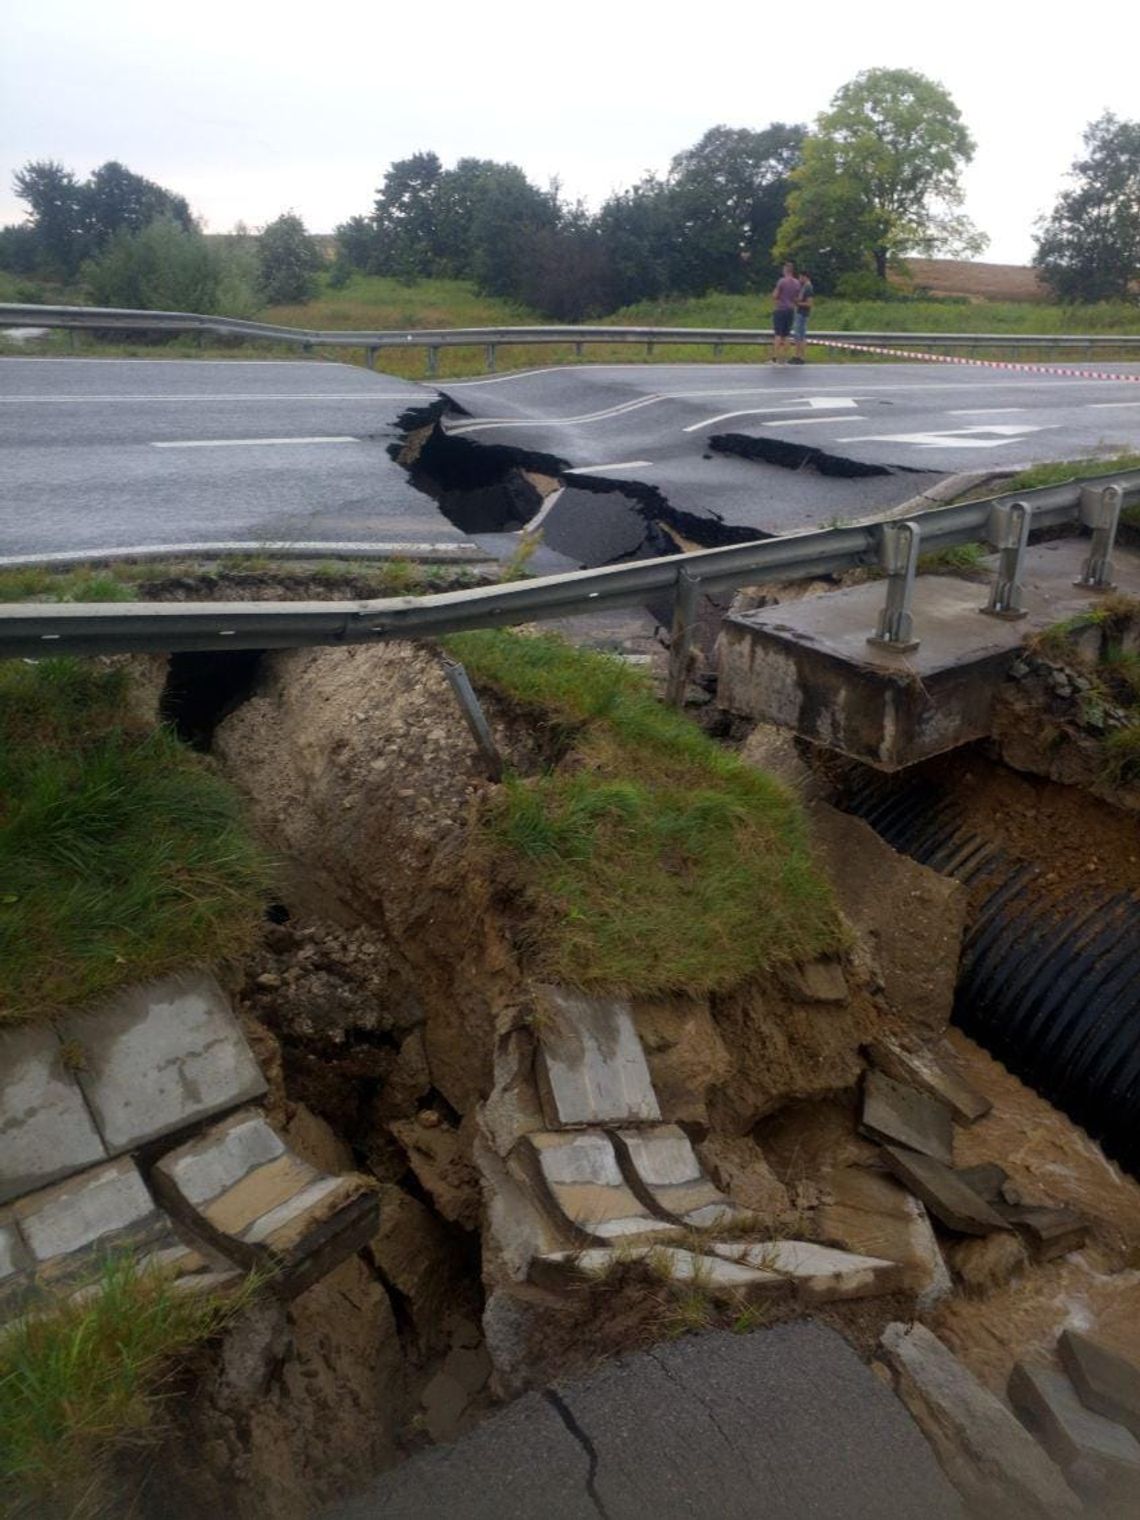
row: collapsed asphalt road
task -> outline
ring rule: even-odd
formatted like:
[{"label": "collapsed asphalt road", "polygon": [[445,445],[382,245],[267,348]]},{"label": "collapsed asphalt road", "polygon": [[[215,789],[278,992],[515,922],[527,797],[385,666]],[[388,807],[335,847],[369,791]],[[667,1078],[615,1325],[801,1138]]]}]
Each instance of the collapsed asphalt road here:
[{"label": "collapsed asphalt road", "polygon": [[[586,365],[451,382],[442,391],[330,361],[211,361],[11,358],[0,360],[0,556],[212,542],[368,542],[381,554],[409,544],[448,546],[472,539],[497,555],[508,551],[518,530],[540,514],[546,564],[599,564],[691,543],[714,544],[826,525],[900,504],[948,473],[1084,455],[1112,446],[1140,448],[1140,392],[1128,382],[913,364]],[[561,480],[561,494],[552,498],[507,478],[521,466]],[[410,429],[435,431],[418,473],[401,465]],[[480,514],[469,515],[475,488],[483,492]]]}]

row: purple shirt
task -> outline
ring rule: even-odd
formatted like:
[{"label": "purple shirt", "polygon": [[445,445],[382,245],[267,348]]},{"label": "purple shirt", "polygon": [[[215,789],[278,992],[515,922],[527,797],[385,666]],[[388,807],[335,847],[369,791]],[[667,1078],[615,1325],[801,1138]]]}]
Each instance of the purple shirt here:
[{"label": "purple shirt", "polygon": [[780,310],[794,309],[800,294],[801,283],[795,276],[783,276],[777,283],[774,294],[775,304],[775,309]]}]

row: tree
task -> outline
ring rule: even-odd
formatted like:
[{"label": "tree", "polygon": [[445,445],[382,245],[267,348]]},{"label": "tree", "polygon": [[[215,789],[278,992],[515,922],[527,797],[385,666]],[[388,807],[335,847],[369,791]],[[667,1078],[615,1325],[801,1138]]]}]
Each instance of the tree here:
[{"label": "tree", "polygon": [[73,172],[54,160],[30,161],[14,174],[15,194],[27,204],[41,265],[54,274],[67,278],[74,274],[88,250],[84,234],[85,211],[83,189]]},{"label": "tree", "polygon": [[435,241],[434,191],[443,171],[439,157],[433,152],[422,152],[391,164],[376,198],[373,218],[375,225],[374,267],[376,272],[411,280],[429,275],[432,271]]},{"label": "tree", "polygon": [[93,172],[81,189],[87,234],[94,248],[99,249],[118,231],[138,232],[160,217],[169,217],[186,231],[194,230],[194,220],[187,202],[184,198],[133,172],[117,161],[108,161]]},{"label": "tree", "polygon": [[222,266],[221,259],[198,231],[187,231],[172,218],[159,218],[137,233],[121,230],[113,235],[100,255],[83,266],[84,277],[95,305],[147,310],[171,310],[210,314],[218,311]]},{"label": "tree", "polygon": [[973,157],[974,144],[949,93],[940,85],[915,71],[879,68],[865,71],[840,89],[804,144],[803,163],[791,173],[792,189],[773,252],[777,262],[790,258],[808,264],[814,274],[860,268],[871,261],[878,276],[885,279],[888,263],[909,253],[965,255],[981,252],[988,241],[959,210],[963,197],[959,175]]},{"label": "tree", "polygon": [[350,268],[366,272],[370,270],[374,261],[376,237],[375,223],[371,218],[361,215],[355,215],[333,229],[338,248],[338,260],[342,260]]},{"label": "tree", "polygon": [[320,256],[300,217],[290,211],[281,215],[262,230],[258,244],[259,283],[265,302],[272,304],[304,302],[312,296],[316,288],[315,275],[321,263]]},{"label": "tree", "polygon": [[1081,301],[1128,298],[1140,276],[1140,122],[1120,120],[1109,111],[1088,127],[1083,135],[1085,156],[1074,161],[1071,172],[1073,187],[1062,192],[1049,219],[1041,221],[1034,262],[1045,280],[1062,299]]}]

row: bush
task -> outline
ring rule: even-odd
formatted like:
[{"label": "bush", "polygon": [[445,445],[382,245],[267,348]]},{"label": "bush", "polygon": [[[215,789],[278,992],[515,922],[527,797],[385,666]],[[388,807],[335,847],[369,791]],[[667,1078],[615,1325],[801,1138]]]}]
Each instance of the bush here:
[{"label": "bush", "polygon": [[300,218],[292,213],[285,213],[264,228],[259,239],[258,248],[261,293],[268,304],[287,304],[308,301],[316,291],[315,275],[321,263],[320,257]]},{"label": "bush", "polygon": [[835,283],[835,294],[841,298],[851,300],[874,300],[889,301],[899,299],[899,294],[886,280],[869,270],[847,272],[839,276]]}]

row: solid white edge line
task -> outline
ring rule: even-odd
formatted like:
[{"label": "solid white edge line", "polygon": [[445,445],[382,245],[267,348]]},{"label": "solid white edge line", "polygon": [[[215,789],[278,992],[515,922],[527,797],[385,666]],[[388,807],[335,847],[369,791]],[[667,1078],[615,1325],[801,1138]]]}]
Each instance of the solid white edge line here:
[{"label": "solid white edge line", "polygon": [[855,420],[868,420],[863,414],[845,412],[841,417],[834,415],[802,419],[777,419],[764,422],[760,425],[770,428],[782,428],[829,423],[837,425],[841,423],[845,424]]},{"label": "solid white edge line", "polygon": [[24,404],[38,402],[66,403],[83,402],[177,403],[196,402],[214,403],[235,401],[267,403],[329,401],[344,402],[404,401],[410,399],[406,393],[376,394],[315,392],[280,395],[267,395],[263,393],[151,394],[87,393],[77,395],[22,395],[0,396],[0,404]]},{"label": "solid white edge line", "polygon": [[195,440],[177,441],[152,441],[150,447],[162,449],[174,449],[252,446],[262,446],[359,443],[365,441],[353,436],[336,436],[285,437],[271,438]]},{"label": "solid white edge line", "polygon": [[623,462],[593,464],[566,469],[563,473],[568,475],[573,474],[595,472],[600,471],[650,467],[652,462],[647,460],[635,460]]}]

